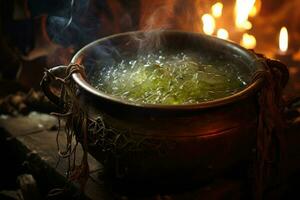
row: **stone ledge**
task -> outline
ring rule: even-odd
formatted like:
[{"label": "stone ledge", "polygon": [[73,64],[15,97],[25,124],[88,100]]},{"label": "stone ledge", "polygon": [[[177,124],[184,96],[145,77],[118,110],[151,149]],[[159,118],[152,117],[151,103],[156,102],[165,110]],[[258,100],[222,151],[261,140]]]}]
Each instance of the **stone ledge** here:
[{"label": "stone ledge", "polygon": [[[56,139],[57,131],[51,131],[50,129],[57,124],[57,120],[53,117],[49,115],[37,113],[33,112],[28,116],[13,117],[3,116],[0,119],[0,137],[5,137],[10,146],[15,149],[17,154],[24,160],[23,164],[35,175],[43,179],[48,181],[50,185],[55,185],[59,187],[64,187],[67,183],[71,189],[72,193],[77,194],[79,193],[78,187],[73,184],[68,184],[64,174],[67,172],[68,161],[62,158],[57,166],[58,159]],[[109,195],[104,194],[104,187],[101,181],[97,180],[97,174],[102,171],[102,165],[91,156],[89,154],[88,158],[91,174],[90,176],[94,179],[89,179],[86,186],[85,194],[88,199],[99,199],[99,197],[104,200],[109,198],[102,198]],[[59,144],[63,147],[66,138],[62,131],[59,138]],[[79,162],[82,155],[82,149],[78,147],[76,160]]]},{"label": "stone ledge", "polygon": [[[125,197],[110,193],[107,189],[102,181],[98,179],[98,173],[103,170],[102,165],[89,155],[89,161],[91,173],[85,191],[85,196],[80,196],[78,188],[73,184],[68,183],[64,176],[67,168],[67,160],[62,160],[56,168],[58,158],[56,140],[56,131],[50,131],[51,127],[55,126],[57,122],[56,119],[49,115],[37,113],[32,113],[28,116],[12,117],[0,116],[0,137],[5,137],[10,146],[18,156],[22,157],[23,164],[27,166],[35,177],[40,177],[36,180],[43,179],[39,182],[47,181],[47,184],[58,187],[63,187],[67,185],[73,195],[77,195],[77,199],[99,199],[103,200],[114,199],[147,199],[151,200],[162,199],[172,199],[177,200],[192,199],[216,199],[230,196],[231,197],[237,199],[245,194],[245,180],[234,179],[224,177],[224,179],[213,181],[207,185],[191,191],[176,192],[176,194],[172,194],[156,195],[144,197]],[[269,196],[277,197],[283,193],[287,194],[287,196],[298,194],[294,185],[300,176],[300,120],[296,121],[286,130],[287,142],[287,160],[286,162],[289,181],[285,187],[288,187],[287,192],[281,192],[279,188],[271,192]],[[58,140],[62,146],[66,138],[62,133]],[[83,152],[79,149],[78,160]],[[252,194],[248,192],[246,194]]]}]

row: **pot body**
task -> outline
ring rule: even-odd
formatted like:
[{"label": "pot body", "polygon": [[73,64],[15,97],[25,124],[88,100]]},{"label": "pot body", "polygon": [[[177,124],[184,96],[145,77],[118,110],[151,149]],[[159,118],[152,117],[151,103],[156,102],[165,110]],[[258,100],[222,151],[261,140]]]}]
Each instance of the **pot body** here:
[{"label": "pot body", "polygon": [[235,103],[229,104],[215,108],[195,110],[151,113],[144,110],[127,111],[110,104],[96,102],[88,97],[88,95],[84,95],[81,101],[89,111],[91,116],[102,116],[103,120],[111,124],[116,131],[120,131],[121,136],[111,132],[107,132],[102,141],[108,143],[114,140],[120,148],[117,152],[103,151],[104,146],[100,144],[95,143],[89,146],[89,151],[96,159],[105,164],[106,169],[110,177],[115,181],[119,181],[123,183],[138,184],[144,183],[148,184],[167,185],[191,183],[206,181],[211,178],[219,175],[227,169],[244,161],[250,161],[253,157],[253,149],[255,145],[258,112],[255,95]]},{"label": "pot body", "polygon": [[[99,67],[111,64],[113,55],[125,56],[138,54],[141,49],[140,38],[146,37],[144,32],[125,33],[98,40],[81,49],[72,59],[72,63],[83,65],[88,78],[86,79],[78,73],[71,75],[79,88],[79,96],[81,107],[88,112],[90,118],[101,118],[98,125],[100,131],[96,133],[89,133],[90,142],[89,151],[96,159],[103,163],[109,177],[124,183],[143,183],[168,184],[204,181],[216,176],[234,165],[251,158],[256,138],[258,113],[257,94],[262,85],[263,78],[259,78],[251,83],[251,76],[258,70],[263,70],[265,66],[263,59],[258,59],[257,55],[235,44],[215,38],[198,34],[173,31],[166,31],[160,34],[160,40],[163,47],[169,50],[187,50],[195,52],[199,55],[214,55],[217,60],[219,56],[227,57],[233,60],[239,60],[240,64],[239,70],[247,74],[249,83],[245,89],[228,97],[194,105],[142,105],[124,101],[98,91],[89,84],[89,75],[95,73]],[[160,46],[152,49],[163,48]]]}]

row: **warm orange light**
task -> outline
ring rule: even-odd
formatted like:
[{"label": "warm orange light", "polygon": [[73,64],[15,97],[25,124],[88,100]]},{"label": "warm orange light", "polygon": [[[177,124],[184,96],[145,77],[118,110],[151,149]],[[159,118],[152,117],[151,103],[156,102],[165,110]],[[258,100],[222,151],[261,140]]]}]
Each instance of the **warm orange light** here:
[{"label": "warm orange light", "polygon": [[257,6],[253,6],[249,14],[250,17],[252,17],[256,16],[258,11],[256,7]]},{"label": "warm orange light", "polygon": [[217,33],[217,37],[222,39],[227,40],[229,38],[229,34],[227,30],[222,28],[218,29]]},{"label": "warm orange light", "polygon": [[248,21],[246,21],[242,24],[242,28],[246,30],[248,30],[252,29],[252,23],[251,22],[247,20]]},{"label": "warm orange light", "polygon": [[256,38],[252,35],[245,33],[244,33],[242,37],[242,41],[241,39],[240,44],[241,45],[246,48],[248,49],[252,49],[255,48],[256,44]]},{"label": "warm orange light", "polygon": [[215,27],[215,19],[211,16],[213,15],[208,14],[204,14],[202,17],[203,28],[203,32],[208,35],[212,35],[214,33]]},{"label": "warm orange light", "polygon": [[212,12],[212,15],[216,18],[218,18],[222,16],[223,4],[220,2],[218,2],[214,4],[211,8]]},{"label": "warm orange light", "polygon": [[280,31],[279,38],[279,47],[280,51],[285,52],[288,50],[288,32],[286,27],[282,27]]},{"label": "warm orange light", "polygon": [[[249,30],[249,23],[248,18],[249,14],[251,11],[255,3],[255,0],[236,0],[235,9],[235,23],[236,27],[240,29],[244,29]],[[252,26],[251,27],[252,29]]]},{"label": "warm orange light", "polygon": [[261,0],[256,0],[254,5],[251,10],[249,14],[250,17],[252,17],[256,16],[259,12],[261,8]]}]

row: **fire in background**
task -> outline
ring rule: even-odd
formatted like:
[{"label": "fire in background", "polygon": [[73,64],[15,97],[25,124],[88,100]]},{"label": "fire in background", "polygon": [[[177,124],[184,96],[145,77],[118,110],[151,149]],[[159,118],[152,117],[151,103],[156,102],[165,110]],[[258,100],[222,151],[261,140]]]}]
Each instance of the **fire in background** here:
[{"label": "fire in background", "polygon": [[[300,7],[300,2],[296,0],[224,0],[220,1],[206,0],[141,0],[137,1],[125,0],[47,0],[43,1],[33,0],[6,1],[1,0],[1,31],[3,36],[1,40],[1,62],[8,63],[9,67],[1,67],[1,73],[3,77],[13,78],[17,75],[19,64],[25,60],[34,60],[41,57],[47,57],[47,65],[52,66],[57,64],[68,63],[72,54],[86,44],[98,38],[116,33],[137,30],[166,29],[176,29],[204,33],[212,35],[239,43],[247,48],[254,48],[258,51],[272,57],[278,49],[278,40],[280,28],[285,26],[289,33],[290,41],[300,41],[300,29],[299,14],[295,9]],[[298,52],[299,47],[297,42],[292,42],[288,48]]]}]

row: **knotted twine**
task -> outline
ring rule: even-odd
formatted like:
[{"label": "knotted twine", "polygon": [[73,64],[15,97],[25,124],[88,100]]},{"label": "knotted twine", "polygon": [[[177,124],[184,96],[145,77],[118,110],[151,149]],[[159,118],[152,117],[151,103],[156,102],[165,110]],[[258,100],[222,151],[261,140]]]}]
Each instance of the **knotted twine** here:
[{"label": "knotted twine", "polygon": [[[66,77],[63,78],[57,77],[52,74],[51,75],[57,81],[62,85],[61,93],[60,97],[61,113],[50,113],[58,118],[58,126],[59,126],[57,135],[56,140],[58,151],[58,155],[62,158],[67,158],[68,160],[67,178],[71,181],[76,181],[79,183],[81,192],[82,190],[83,192],[89,175],[88,154],[88,117],[87,112],[84,111],[79,104],[78,98],[76,94],[77,88],[75,83],[72,78],[72,73],[80,73],[85,79],[85,75],[83,67],[77,64],[70,64],[66,69]],[[62,118],[65,120],[65,125],[66,143],[65,148],[66,149],[62,150],[59,144],[59,139],[61,123]],[[83,155],[81,161],[79,165],[76,164],[76,149],[80,140],[83,151]],[[75,144],[73,143],[75,138]]]},{"label": "knotted twine", "polygon": [[[279,173],[276,173],[275,176],[281,179],[283,170],[282,164],[284,159],[285,143],[283,132],[285,125],[283,117],[283,110],[284,106],[282,98],[282,91],[285,85],[286,78],[282,72],[276,66],[272,61],[261,56],[261,60],[265,65],[265,69],[256,71],[252,78],[252,82],[262,79],[263,83],[258,93],[257,99],[259,112],[258,116],[257,135],[256,149],[257,154],[255,162],[255,199],[262,199],[264,191],[267,189],[271,179],[275,175],[271,173],[272,169],[277,168]],[[58,128],[57,140],[58,152],[62,158],[68,158],[69,162],[68,173],[68,178],[79,182],[81,190],[83,191],[89,175],[89,168],[87,159],[88,143],[88,126],[93,120],[88,117],[88,113],[81,108],[77,95],[77,89],[76,84],[72,78],[72,73],[79,73],[85,78],[84,68],[78,64],[70,64],[66,70],[67,77],[63,78],[55,77],[55,80],[59,81],[62,85],[61,95],[60,96],[61,104],[63,108],[61,113],[52,113],[59,118],[59,127],[61,119],[66,120],[65,130],[67,138],[66,148],[63,152],[59,146],[58,139],[60,132]],[[75,162],[76,150],[79,141],[82,141],[83,155],[81,162],[78,166]],[[76,142],[75,145],[71,145],[74,138]],[[71,157],[73,157],[73,163],[71,163]]]},{"label": "knotted twine", "polygon": [[265,192],[272,187],[279,185],[283,181],[285,168],[284,165],[286,147],[284,131],[285,126],[285,121],[283,116],[284,106],[284,102],[282,96],[283,89],[288,79],[288,72],[286,71],[286,66],[281,63],[280,62],[268,59],[261,55],[259,55],[261,58],[261,62],[264,63],[265,69],[257,71],[252,78],[252,83],[262,78],[263,84],[258,94],[257,101],[258,99],[259,113],[258,118],[257,133],[255,169],[255,199],[263,199]]}]

